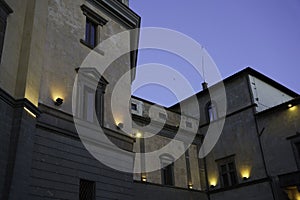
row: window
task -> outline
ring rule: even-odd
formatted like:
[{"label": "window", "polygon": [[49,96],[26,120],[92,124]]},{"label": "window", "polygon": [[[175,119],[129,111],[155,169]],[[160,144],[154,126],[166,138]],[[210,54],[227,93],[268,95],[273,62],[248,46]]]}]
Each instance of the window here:
[{"label": "window", "polygon": [[292,136],[287,139],[290,139],[291,140],[292,150],[293,148],[294,157],[298,167],[299,170],[300,168],[300,133],[297,132],[296,135]]},{"label": "window", "polygon": [[77,96],[76,112],[78,117],[83,120],[92,123],[94,123],[98,121],[101,126],[103,126],[104,116],[104,97],[106,86],[108,83],[98,72],[95,68],[84,68],[79,70],[78,73]]},{"label": "window", "polygon": [[170,186],[174,185],[174,160],[172,156],[168,155],[164,155],[160,157],[161,161],[161,172],[162,184],[164,185],[168,185]]},{"label": "window", "polygon": [[131,103],[131,109],[135,111],[137,111],[137,104],[133,103]]},{"label": "window", "polygon": [[162,113],[159,113],[159,118],[162,119],[166,120],[167,118],[166,114]]},{"label": "window", "polygon": [[79,194],[79,200],[95,200],[96,195],[95,186],[96,185],[94,181],[91,181],[80,179]]},{"label": "window", "polygon": [[296,143],[295,144],[297,150],[298,156],[300,159],[300,142]]},{"label": "window", "polygon": [[99,42],[100,40],[99,30],[99,26],[104,26],[107,22],[108,21],[99,15],[94,11],[85,5],[82,5],[81,8],[83,12],[83,13],[86,17],[85,37],[85,39],[84,40],[80,40],[81,42],[90,48],[95,48]]},{"label": "window", "polygon": [[235,157],[231,156],[217,161],[218,162],[219,174],[220,180],[222,187],[227,187],[236,185],[238,182],[236,170],[234,158]]},{"label": "window", "polygon": [[186,120],[186,127],[188,128],[192,128],[192,123],[191,122],[187,122]]},{"label": "window", "polygon": [[207,115],[210,122],[214,121],[218,119],[217,108],[216,104],[212,102],[209,102],[207,105]]},{"label": "window", "polygon": [[94,48],[97,44],[97,25],[92,21],[88,18],[86,20],[86,26],[85,41],[88,45]]},{"label": "window", "polygon": [[95,94],[94,94],[92,89],[86,86],[85,85],[84,92],[84,99],[83,104],[84,102],[83,115],[84,119],[90,122],[94,122],[94,116],[95,102]]},{"label": "window", "polygon": [[2,56],[2,53],[4,42],[5,33],[6,29],[7,19],[8,15],[12,13],[13,11],[7,4],[4,0],[1,0],[0,3],[0,60]]}]

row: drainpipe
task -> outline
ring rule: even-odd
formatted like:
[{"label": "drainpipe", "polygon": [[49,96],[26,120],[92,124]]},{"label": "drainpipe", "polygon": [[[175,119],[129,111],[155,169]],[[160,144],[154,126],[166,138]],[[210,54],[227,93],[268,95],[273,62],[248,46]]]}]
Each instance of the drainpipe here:
[{"label": "drainpipe", "polygon": [[272,191],[272,195],[274,200],[277,200],[276,196],[275,198],[275,193],[272,182],[272,179],[268,172],[267,167],[266,160],[265,162],[265,157],[262,145],[261,138],[261,137],[265,130],[265,126],[260,132],[259,129],[257,120],[257,116],[255,114],[254,119],[255,117],[255,122],[258,138],[260,150],[263,162],[264,170],[268,179],[269,179],[269,183]]}]

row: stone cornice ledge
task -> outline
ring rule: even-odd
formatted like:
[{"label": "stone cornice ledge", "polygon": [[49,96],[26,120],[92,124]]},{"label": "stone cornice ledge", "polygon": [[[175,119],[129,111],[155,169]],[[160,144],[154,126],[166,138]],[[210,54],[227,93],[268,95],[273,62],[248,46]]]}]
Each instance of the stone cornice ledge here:
[{"label": "stone cornice ledge", "polygon": [[98,6],[107,13],[115,18],[128,28],[132,29],[137,28],[139,28],[140,24],[140,16],[139,16],[128,7],[121,2],[113,0],[88,0],[89,2],[94,4]]}]

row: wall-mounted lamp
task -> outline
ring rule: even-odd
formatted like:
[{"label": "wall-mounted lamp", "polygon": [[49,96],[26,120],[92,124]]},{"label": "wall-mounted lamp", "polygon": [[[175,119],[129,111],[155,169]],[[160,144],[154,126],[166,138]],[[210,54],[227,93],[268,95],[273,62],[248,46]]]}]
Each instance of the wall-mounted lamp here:
[{"label": "wall-mounted lamp", "polygon": [[142,181],[143,182],[147,182],[147,179],[145,175],[143,175],[141,179]]},{"label": "wall-mounted lamp", "polygon": [[209,182],[210,184],[210,188],[213,189],[217,186],[218,180],[216,176],[212,177],[211,177]]},{"label": "wall-mounted lamp", "polygon": [[210,185],[210,188],[213,189],[217,186],[215,185]]},{"label": "wall-mounted lamp", "polygon": [[245,166],[247,167],[243,167],[240,172],[241,174],[242,180],[244,181],[248,181],[246,180],[250,179],[251,171],[251,167]]},{"label": "wall-mounted lamp", "polygon": [[188,187],[189,189],[193,189],[193,184],[191,183],[187,185],[189,186]]},{"label": "wall-mounted lamp", "polygon": [[294,106],[292,104],[288,104],[288,107],[291,108]]},{"label": "wall-mounted lamp", "polygon": [[124,124],[122,123],[118,123],[117,125],[117,129],[122,129],[124,126]]},{"label": "wall-mounted lamp", "polygon": [[63,99],[61,98],[56,98],[55,102],[53,103],[57,106],[58,106],[62,105],[63,101]]},{"label": "wall-mounted lamp", "polygon": [[135,132],[137,133],[133,133],[132,136],[132,137],[137,138],[142,138],[142,136],[143,136],[141,132]]}]

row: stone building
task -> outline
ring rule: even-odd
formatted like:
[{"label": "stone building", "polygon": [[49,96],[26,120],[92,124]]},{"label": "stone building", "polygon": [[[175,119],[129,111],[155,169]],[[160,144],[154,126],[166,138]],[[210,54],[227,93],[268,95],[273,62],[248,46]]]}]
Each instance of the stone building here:
[{"label": "stone building", "polygon": [[[139,98],[131,96],[131,84],[135,77],[135,70],[137,57],[138,31],[125,32],[140,27],[140,17],[130,9],[128,0],[0,0],[0,58],[0,132],[2,140],[0,150],[0,200],[67,199],[91,200],[98,199],[124,200],[137,199],[189,199],[193,200],[220,199],[282,199],[299,200],[299,172],[300,162],[299,135],[300,131],[299,116],[299,95],[249,67],[224,80],[226,97],[217,95],[212,100],[211,92],[219,90],[219,84],[206,88],[196,95],[199,110],[194,108],[189,98],[169,108],[164,108]],[[199,157],[199,153],[204,145],[209,127],[216,125],[222,120],[226,120],[221,135],[216,144],[206,157]],[[133,157],[137,153],[153,152],[173,142],[177,143],[178,155],[171,151],[158,155],[152,164],[144,157]],[[131,174],[135,163],[141,169]],[[119,86],[119,96],[114,96],[114,89]],[[99,138],[99,126],[105,137]],[[97,45],[108,40],[108,46]],[[104,157],[104,162],[99,162],[99,154]],[[227,109],[222,109],[220,105],[225,102]],[[108,138],[111,143],[105,143],[104,138]],[[108,147],[113,143],[117,148]],[[150,168],[153,164],[160,168]],[[128,108],[131,101],[131,112]],[[186,110],[182,112],[184,105]]]},{"label": "stone building", "polygon": [[[97,161],[86,149],[79,137],[74,125],[75,117],[92,130],[96,127],[97,121],[93,111],[96,105],[97,116],[108,138],[123,149],[132,153],[134,139],[122,133],[115,125],[110,107],[112,91],[118,79],[126,72],[135,67],[137,52],[133,51],[123,55],[112,63],[106,71],[100,74],[100,66],[83,62],[98,43],[118,33],[139,27],[140,17],[128,7],[128,1],[100,0],[0,0],[1,21],[1,36],[0,95],[0,132],[1,136],[0,165],[0,199],[31,199],[133,199],[133,183],[132,174],[115,170]],[[116,38],[113,41],[118,49],[136,46],[138,39],[138,33]],[[123,96],[131,96],[131,84],[135,74],[124,77],[122,85]],[[104,60],[112,55],[115,49],[97,47],[95,51],[100,60]],[[86,82],[81,79],[76,91],[78,96],[73,104],[78,104],[72,112],[72,98],[74,82],[76,76],[88,77]],[[128,103],[120,102],[119,116],[123,116],[124,108],[128,110]],[[92,87],[97,88],[97,102],[94,101]],[[131,120],[124,120],[124,126],[130,128]],[[94,146],[98,145],[100,141],[94,140]],[[111,158],[117,162],[119,158]]]},{"label": "stone building", "polygon": [[[177,127],[180,120],[174,116],[179,115],[183,118],[188,134],[195,126],[197,134],[188,152],[190,156],[186,154],[174,163],[175,182],[172,187],[179,187],[188,188],[186,180],[188,180],[188,185],[196,185],[192,189],[206,192],[208,199],[218,200],[231,199],[286,199],[299,200],[299,131],[300,127],[299,114],[299,95],[251,68],[247,68],[227,78],[223,82],[204,89],[196,95],[200,109],[195,111],[195,107],[191,106],[191,97],[169,108],[165,108],[168,113],[163,117],[163,109],[152,111],[151,120],[158,122],[162,120],[159,116],[166,119],[166,124],[160,133],[155,136],[151,144],[143,143],[144,147],[161,148],[160,143],[165,140],[171,141],[179,131]],[[222,126],[225,119],[220,136],[212,150],[208,152],[208,155],[198,161],[198,171],[193,169],[193,155],[198,155],[200,149],[204,144],[205,138],[210,134],[216,135],[216,132],[209,132],[211,126]],[[138,192],[146,194],[150,185],[160,185],[163,189],[165,184],[159,176],[155,176],[155,173],[165,174],[163,169],[149,174],[143,174],[145,179],[139,182]],[[143,111],[145,125],[147,120],[149,103],[136,99],[132,102],[137,101]],[[224,84],[226,96],[217,95],[212,99],[213,93],[219,93],[222,84]],[[142,118],[137,116],[137,112],[133,111],[134,121],[138,121]],[[225,113],[220,105],[225,101],[227,106]],[[183,113],[179,110],[183,107],[189,108]],[[182,168],[182,174],[176,172],[176,168]],[[173,129],[173,134],[166,134],[167,130]],[[187,157],[185,165],[179,161]],[[186,176],[186,179],[179,179],[180,175]],[[159,138],[164,135],[164,139]]]}]

